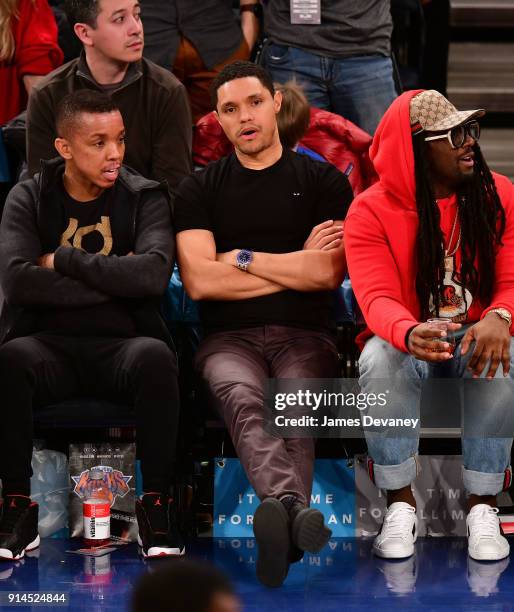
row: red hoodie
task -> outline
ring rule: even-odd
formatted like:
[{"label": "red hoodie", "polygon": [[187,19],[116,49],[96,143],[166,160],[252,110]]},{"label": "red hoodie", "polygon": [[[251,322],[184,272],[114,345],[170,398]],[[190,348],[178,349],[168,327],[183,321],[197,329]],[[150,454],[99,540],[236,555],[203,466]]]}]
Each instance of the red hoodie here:
[{"label": "red hoodie", "polygon": [[[370,156],[380,180],[353,200],[345,222],[345,248],[352,285],[368,327],[357,339],[361,349],[368,338],[375,334],[406,353],[405,337],[408,330],[419,322],[420,310],[415,287],[417,269],[415,249],[418,220],[415,196],[414,161],[409,113],[410,100],[420,90],[406,92],[396,99],[385,114],[377,129],[370,151]],[[504,307],[514,314],[514,186],[506,177],[493,173],[495,184],[506,214],[506,229],[496,258],[495,289],[491,304],[484,305],[473,299],[464,320],[471,323],[480,320],[492,308]],[[441,217],[441,225],[446,245],[449,240],[456,213],[456,197],[438,201]],[[457,252],[456,265],[458,270],[460,256]]]}]

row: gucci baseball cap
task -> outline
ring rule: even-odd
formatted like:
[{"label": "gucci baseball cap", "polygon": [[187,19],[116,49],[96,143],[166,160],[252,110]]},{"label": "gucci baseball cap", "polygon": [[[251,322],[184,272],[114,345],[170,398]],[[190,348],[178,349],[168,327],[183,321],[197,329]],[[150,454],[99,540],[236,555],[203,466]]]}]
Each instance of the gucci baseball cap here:
[{"label": "gucci baseball cap", "polygon": [[485,109],[480,109],[460,111],[448,100],[440,93],[435,90],[428,90],[418,94],[411,99],[410,106],[410,121],[413,132],[421,129],[427,131],[441,131],[448,130],[474,118],[482,117],[485,113]]}]

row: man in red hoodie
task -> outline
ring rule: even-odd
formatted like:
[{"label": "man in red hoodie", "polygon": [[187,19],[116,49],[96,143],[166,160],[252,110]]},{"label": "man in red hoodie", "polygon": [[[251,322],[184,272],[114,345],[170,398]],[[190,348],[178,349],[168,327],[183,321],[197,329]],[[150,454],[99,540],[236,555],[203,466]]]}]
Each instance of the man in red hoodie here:
[{"label": "man in red hoodie", "polygon": [[[363,392],[373,392],[384,378],[401,390],[402,413],[414,413],[419,405],[423,379],[445,376],[456,379],[509,377],[509,381],[480,386],[480,420],[508,409],[512,403],[511,366],[514,300],[514,187],[507,178],[489,171],[478,146],[480,131],[477,119],[484,114],[483,110],[459,111],[437,91],[410,91],[402,95],[389,107],[378,128],[369,154],[381,180],[355,199],[346,218],[345,247],[353,287],[369,328],[361,335],[360,382]],[[511,479],[510,457],[512,438],[483,435],[462,438],[463,482],[468,494],[468,553],[476,560],[497,560],[508,556],[510,547],[500,531],[495,497]],[[377,486],[387,491],[387,514],[373,547],[375,554],[391,559],[413,555],[417,529],[416,502],[410,486],[416,475],[419,431],[412,437],[389,437],[384,433],[366,432],[370,471]],[[431,317],[444,317],[441,329],[426,321]],[[454,334],[459,339],[454,355],[449,339]],[[486,432],[485,422],[481,420],[481,432]]]}]

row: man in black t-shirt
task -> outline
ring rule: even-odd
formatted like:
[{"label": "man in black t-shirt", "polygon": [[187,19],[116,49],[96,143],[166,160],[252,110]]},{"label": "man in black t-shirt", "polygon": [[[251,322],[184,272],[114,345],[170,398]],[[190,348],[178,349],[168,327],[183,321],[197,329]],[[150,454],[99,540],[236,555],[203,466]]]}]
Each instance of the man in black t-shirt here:
[{"label": "man in black t-shirt", "polygon": [[135,404],[137,446],[142,468],[144,496],[135,503],[143,556],[182,555],[185,547],[176,525],[174,505],[168,495],[173,479],[179,404],[176,358],[172,342],[158,311],[159,298],[164,292],[173,267],[174,242],[168,189],[123,167],[125,129],[119,109],[106,94],[84,89],[63,98],[57,117],[58,137],[54,143],[62,158],[43,163],[41,174],[17,185],[9,194],[0,229],[0,279],[6,300],[0,320],[0,387],[2,391],[2,425],[0,429],[0,476],[3,486],[3,511],[0,523],[0,559],[18,559],[38,545],[38,505],[30,500],[32,437],[32,414],[37,405],[57,402],[78,396],[106,398]]},{"label": "man in black t-shirt", "polygon": [[346,270],[341,225],[353,195],[347,178],[331,165],[316,162],[281,147],[276,120],[282,98],[264,69],[247,62],[236,62],[225,68],[213,82],[213,102],[222,128],[235,147],[235,153],[182,181],[175,203],[178,256],[183,283],[192,298],[200,301],[201,315],[207,334],[197,353],[196,364],[224,418],[245,471],[262,502],[256,510],[253,525],[259,549],[257,576],[267,586],[280,586],[287,574],[290,562],[301,559],[304,550],[319,552],[331,535],[319,511],[309,508],[313,474],[314,440],[274,438],[263,430],[263,386],[266,378],[319,378],[337,376],[337,353],[331,334],[334,289],[340,284]]}]

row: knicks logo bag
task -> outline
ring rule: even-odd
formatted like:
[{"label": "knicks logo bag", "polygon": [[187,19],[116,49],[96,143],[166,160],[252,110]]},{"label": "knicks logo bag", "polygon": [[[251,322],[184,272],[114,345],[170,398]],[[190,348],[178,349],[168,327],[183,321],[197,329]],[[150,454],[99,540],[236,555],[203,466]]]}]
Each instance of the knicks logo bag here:
[{"label": "knicks logo bag", "polygon": [[71,444],[69,450],[69,466],[70,482],[69,505],[69,519],[70,537],[83,537],[83,505],[91,496],[95,483],[93,476],[97,478],[99,473],[103,473],[103,479],[105,484],[106,502],[110,504],[110,537],[114,540],[135,541],[137,537],[137,524],[135,516],[135,489],[136,485],[135,470],[135,443],[110,443],[79,443]]}]

